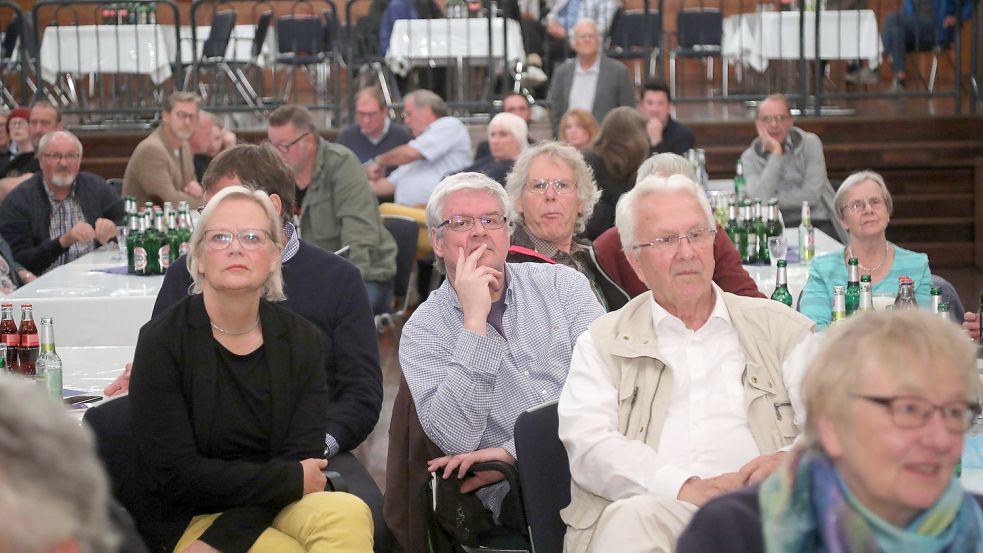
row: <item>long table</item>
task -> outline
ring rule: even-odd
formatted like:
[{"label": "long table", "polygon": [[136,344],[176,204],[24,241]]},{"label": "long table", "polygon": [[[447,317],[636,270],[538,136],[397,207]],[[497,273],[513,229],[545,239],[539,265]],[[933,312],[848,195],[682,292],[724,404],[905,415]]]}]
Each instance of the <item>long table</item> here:
[{"label": "long table", "polygon": [[125,266],[125,260],[115,259],[119,250],[113,245],[90,253],[70,263],[57,267],[8,296],[6,300],[15,304],[15,318],[17,308],[24,303],[32,303],[35,320],[39,323],[42,316],[54,317],[56,344],[58,348],[86,346],[132,346],[136,344],[140,327],[150,319],[155,301],[164,276],[141,277],[122,274],[109,274],[98,270]]}]

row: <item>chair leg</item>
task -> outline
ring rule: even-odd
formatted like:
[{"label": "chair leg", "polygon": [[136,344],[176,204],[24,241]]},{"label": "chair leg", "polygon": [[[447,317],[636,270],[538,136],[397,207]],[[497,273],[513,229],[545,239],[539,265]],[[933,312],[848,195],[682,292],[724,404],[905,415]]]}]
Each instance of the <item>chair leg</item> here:
[{"label": "chair leg", "polygon": [[676,57],[674,54],[670,54],[670,91],[673,98],[677,98],[676,81]]},{"label": "chair leg", "polygon": [[726,98],[729,94],[728,86],[729,78],[729,64],[725,58],[721,56],[722,89],[722,96]]},{"label": "chair leg", "polygon": [[928,87],[928,92],[934,92],[935,79],[936,79],[939,62],[940,53],[937,52],[933,54],[933,59],[931,67],[929,80]]}]

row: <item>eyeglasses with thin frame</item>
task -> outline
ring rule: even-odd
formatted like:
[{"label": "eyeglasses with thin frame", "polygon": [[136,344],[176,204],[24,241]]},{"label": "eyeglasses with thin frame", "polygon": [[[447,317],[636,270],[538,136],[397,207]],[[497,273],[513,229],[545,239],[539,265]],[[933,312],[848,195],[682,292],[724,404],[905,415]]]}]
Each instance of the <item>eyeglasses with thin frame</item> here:
[{"label": "eyeglasses with thin frame", "polygon": [[552,186],[555,194],[560,195],[568,195],[576,192],[576,185],[572,184],[560,179],[540,179],[526,184],[526,190],[532,194],[545,195],[548,188]]},{"label": "eyeglasses with thin frame", "polygon": [[465,215],[453,215],[448,219],[440,223],[436,228],[440,229],[445,227],[456,232],[466,232],[473,229],[476,220],[479,221],[483,228],[487,230],[497,230],[503,228],[507,222],[507,217],[497,214],[484,215],[485,216],[476,217]]},{"label": "eyeglasses with thin frame", "polygon": [[784,114],[778,114],[773,116],[766,115],[758,116],[757,120],[765,124],[777,123],[780,124],[787,120],[791,120],[791,116]]},{"label": "eyeglasses with thin frame", "polygon": [[636,244],[630,249],[637,250],[649,247],[656,250],[667,251],[677,249],[681,244],[682,240],[686,240],[692,248],[699,248],[708,245],[713,239],[717,231],[712,228],[693,229],[683,235],[667,235],[655,238],[652,242]]},{"label": "eyeglasses with thin frame", "polygon": [[174,117],[190,122],[197,120],[200,117],[198,112],[191,113],[178,110],[174,110],[172,114]]},{"label": "eyeglasses with thin frame", "polygon": [[854,201],[844,205],[843,209],[848,210],[854,213],[860,213],[867,209],[868,205],[873,210],[877,210],[885,204],[884,199],[879,197],[874,197],[866,200],[862,199]]},{"label": "eyeglasses with thin frame", "polygon": [[269,145],[274,147],[281,152],[285,154],[289,152],[291,148],[301,141],[301,140],[311,133],[309,132],[305,132],[291,142],[287,144],[280,144],[274,143],[269,140],[264,140],[263,144]]},{"label": "eyeglasses with thin frame", "polygon": [[937,405],[924,398],[912,396],[881,397],[853,394],[854,398],[869,401],[884,406],[889,410],[893,423],[900,428],[909,429],[915,429],[924,427],[934,412],[939,411],[942,416],[943,422],[947,430],[952,433],[964,433],[969,429],[973,421],[981,412],[981,406],[970,402],[958,401],[942,405]]},{"label": "eyeglasses with thin frame", "polygon": [[272,237],[268,230],[260,229],[246,229],[236,232],[224,229],[216,229],[212,230],[206,230],[204,234],[204,243],[207,248],[214,251],[227,249],[231,244],[234,239],[238,239],[240,246],[246,250],[258,250],[270,243]]},{"label": "eyeglasses with thin frame", "polygon": [[72,162],[77,161],[81,158],[81,154],[77,153],[69,153],[65,154],[52,152],[46,152],[39,154],[42,157],[49,160],[60,162],[65,161]]},{"label": "eyeglasses with thin frame", "polygon": [[28,127],[29,125],[28,121],[24,119],[17,118],[9,122],[9,126],[12,128]]}]

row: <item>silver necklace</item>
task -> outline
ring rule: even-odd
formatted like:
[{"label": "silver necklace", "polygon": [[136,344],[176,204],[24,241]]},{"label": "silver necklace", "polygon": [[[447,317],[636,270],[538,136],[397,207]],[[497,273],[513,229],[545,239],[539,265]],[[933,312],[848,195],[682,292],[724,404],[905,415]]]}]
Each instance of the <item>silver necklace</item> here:
[{"label": "silver necklace", "polygon": [[[871,268],[868,268],[859,262],[859,258],[857,258],[858,262],[858,266],[867,274],[871,274],[877,271],[884,263],[887,259],[889,254],[889,244],[887,241],[885,244],[885,253],[880,263],[875,266]],[[852,245],[848,245],[848,257],[855,257],[852,252]]]},{"label": "silver necklace", "polygon": [[229,331],[222,328],[211,320],[210,321],[211,326],[216,330],[223,334],[231,336],[239,336],[247,334],[255,329],[259,326],[260,322],[259,316],[258,315],[255,323],[247,329],[242,331],[236,332]]}]

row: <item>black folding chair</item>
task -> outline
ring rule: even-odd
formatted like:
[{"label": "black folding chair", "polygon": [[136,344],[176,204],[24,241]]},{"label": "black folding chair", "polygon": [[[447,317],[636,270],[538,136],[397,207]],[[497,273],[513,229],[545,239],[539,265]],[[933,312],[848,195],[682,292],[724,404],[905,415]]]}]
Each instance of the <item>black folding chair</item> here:
[{"label": "black folding chair", "polygon": [[310,15],[288,15],[277,19],[276,27],[278,50],[276,61],[277,66],[288,66],[290,74],[281,96],[282,102],[289,102],[297,68],[303,70],[314,87],[322,97],[326,92],[328,74],[322,79],[318,72],[328,59],[324,42],[325,36],[324,24],[321,17]]},{"label": "black folding chair", "polygon": [[416,264],[416,249],[420,228],[418,223],[411,218],[397,215],[382,215],[384,227],[392,234],[397,246],[396,273],[394,280],[394,296],[397,308],[375,315],[377,329],[381,334],[387,326],[395,328],[397,319],[405,318],[410,306],[410,295],[412,278],[415,272]]},{"label": "black folding chair", "polygon": [[722,88],[723,97],[728,95],[728,67],[722,56],[722,40],[723,18],[720,9],[707,9],[683,10],[678,13],[677,20],[677,47],[670,52],[670,87],[672,96],[676,97],[676,58],[702,59],[707,66],[707,80],[712,82],[713,76],[713,57],[721,58]]},{"label": "black folding chair", "polygon": [[188,89],[192,75],[194,75],[201,97],[207,100],[210,86],[206,87],[205,83],[201,80],[201,72],[207,71],[212,73],[212,85],[213,87],[219,70],[225,72],[231,81],[236,82],[231,70],[225,63],[226,53],[236,21],[236,12],[231,10],[214,13],[209,34],[202,46],[202,52],[193,65],[191,71],[186,71],[185,75],[184,90]]},{"label": "black folding chair", "polygon": [[633,11],[619,11],[615,16],[612,23],[606,53],[611,58],[622,60],[647,60],[645,76],[641,71],[642,63],[635,64],[634,77],[637,86],[656,73],[656,65],[661,56],[662,46],[662,17],[660,11],[652,10],[646,15],[643,11],[635,10]]}]

